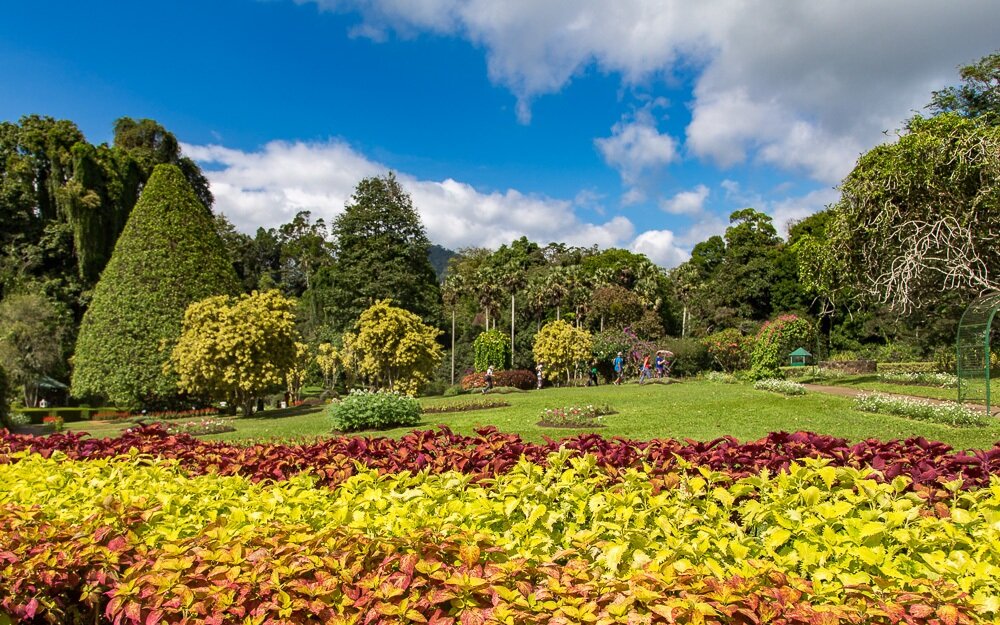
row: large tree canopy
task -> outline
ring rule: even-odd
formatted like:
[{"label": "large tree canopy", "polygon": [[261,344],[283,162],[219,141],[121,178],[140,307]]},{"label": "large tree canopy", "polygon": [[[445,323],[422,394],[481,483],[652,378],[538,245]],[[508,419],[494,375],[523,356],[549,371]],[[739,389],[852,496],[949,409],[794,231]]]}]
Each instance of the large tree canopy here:
[{"label": "large tree canopy", "polygon": [[971,296],[1000,287],[1000,256],[996,252],[1000,236],[1000,128],[981,118],[966,118],[950,112],[932,118],[914,117],[896,143],[881,145],[862,156],[841,187],[842,199],[836,204],[826,231],[828,243],[825,249],[811,245],[811,255],[802,257],[806,272],[819,291],[834,294],[847,292],[860,294],[904,312],[936,302],[942,292],[961,292]]},{"label": "large tree canopy", "polygon": [[425,321],[437,323],[440,317],[440,291],[436,275],[428,256],[429,240],[410,198],[393,175],[367,178],[359,183],[345,211],[334,219],[331,230],[333,236],[335,261],[316,276],[316,289],[324,292],[327,318],[337,329],[346,329],[376,301],[391,298],[397,305],[418,315]]},{"label": "large tree canopy", "polygon": [[184,312],[191,303],[213,295],[232,294],[237,291],[237,279],[210,214],[198,199],[180,169],[172,165],[159,165],[155,169],[118,240],[113,254],[95,289],[93,300],[83,319],[75,352],[72,389],[75,396],[102,395],[121,405],[136,405],[174,396],[177,390],[176,376],[164,374],[163,366],[180,334]]}]

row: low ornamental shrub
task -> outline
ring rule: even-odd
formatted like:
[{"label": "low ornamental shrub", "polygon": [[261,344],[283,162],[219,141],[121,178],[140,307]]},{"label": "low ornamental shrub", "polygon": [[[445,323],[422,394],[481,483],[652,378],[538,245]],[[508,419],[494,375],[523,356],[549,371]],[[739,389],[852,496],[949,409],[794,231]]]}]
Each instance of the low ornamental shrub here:
[{"label": "low ornamental shrub", "polygon": [[328,414],[335,430],[347,432],[371,429],[383,429],[400,426],[412,426],[420,423],[421,409],[419,401],[412,397],[394,392],[382,391],[352,390],[346,398],[329,406]]},{"label": "low ornamental shrub", "polygon": [[14,412],[9,415],[9,419],[12,426],[19,427],[30,425],[32,422],[31,416],[22,412]]},{"label": "low ornamental shrub", "polygon": [[777,393],[792,396],[804,395],[806,391],[805,387],[799,383],[782,379],[771,378],[756,381],[754,384],[754,389]]},{"label": "low ornamental shrub", "polygon": [[[527,370],[501,370],[494,372],[494,387],[511,387],[523,390],[529,390],[536,387],[536,377],[534,372]],[[463,377],[461,381],[461,386],[463,390],[481,389],[486,386],[484,373],[480,372],[476,372]]]},{"label": "low ornamental shrub", "polygon": [[954,403],[940,403],[895,397],[883,394],[875,393],[858,396],[855,400],[855,407],[860,411],[887,414],[916,420],[927,421],[957,427],[984,427],[995,422],[991,417],[986,416],[983,412],[970,409],[960,404]]},{"label": "low ornamental shrub", "polygon": [[738,329],[728,328],[712,334],[701,340],[714,362],[722,371],[730,373],[745,368],[747,362],[749,349],[752,345],[752,341],[749,337],[745,337]]},{"label": "low ornamental shrub", "polygon": [[50,425],[55,432],[61,432],[64,428],[64,419],[60,416],[55,415],[43,417],[42,422],[43,424]]}]

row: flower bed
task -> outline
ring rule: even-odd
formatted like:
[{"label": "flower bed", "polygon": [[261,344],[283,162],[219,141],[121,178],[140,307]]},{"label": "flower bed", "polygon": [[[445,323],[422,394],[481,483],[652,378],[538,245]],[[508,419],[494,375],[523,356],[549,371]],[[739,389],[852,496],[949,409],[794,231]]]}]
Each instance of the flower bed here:
[{"label": "flower bed", "polygon": [[889,396],[877,393],[860,395],[855,400],[855,405],[860,411],[889,414],[911,419],[934,422],[955,427],[984,427],[995,422],[982,411],[976,411],[956,403],[941,403]]},{"label": "flower bed", "polygon": [[438,414],[456,412],[471,411],[511,406],[511,404],[505,400],[489,398],[477,399],[465,400],[460,402],[430,406],[424,406],[422,410],[424,414]]},{"label": "flower bed", "polygon": [[237,430],[229,422],[221,419],[213,419],[209,418],[200,420],[176,423],[163,424],[168,434],[185,434],[193,436],[198,436],[228,432]]},{"label": "flower bed", "polygon": [[792,396],[797,396],[806,394],[806,389],[802,384],[787,380],[771,378],[756,381],[753,387],[758,390],[762,390]]},{"label": "flower bed", "polygon": [[585,428],[604,427],[599,421],[604,416],[616,413],[608,404],[598,406],[592,405],[580,406],[574,405],[557,408],[547,408],[542,411],[538,425],[545,427]]},{"label": "flower bed", "polygon": [[132,411],[105,411],[93,413],[91,419],[96,420],[109,420],[109,421],[126,419],[141,418],[148,421],[159,421],[218,416],[220,413],[219,409],[212,407],[179,411],[136,412]]},{"label": "flower bed", "polygon": [[906,372],[888,373],[878,372],[877,379],[883,382],[907,384],[912,385],[933,386],[943,388],[958,388],[959,379],[956,375],[948,373],[934,372]]},{"label": "flower bed", "polygon": [[133,453],[112,459],[72,460],[63,455],[18,455],[0,466],[0,610],[23,622],[174,623],[422,622],[454,625],[472,623],[862,623],[923,625],[989,623],[1000,618],[999,488],[913,488],[908,478],[873,480],[870,468],[837,467],[825,460],[794,462],[784,471],[754,473],[741,478],[703,466],[676,465],[667,471],[618,470],[590,454],[576,455],[566,449],[538,463],[524,460],[480,483],[459,472],[381,472],[365,469],[327,489],[317,473],[262,481],[216,474],[190,475],[179,462]]},{"label": "flower bed", "polygon": [[640,441],[586,434],[538,443],[526,442],[515,434],[503,433],[492,427],[480,428],[474,436],[457,435],[447,428],[410,432],[397,439],[385,437],[332,437],[297,444],[260,442],[250,445],[220,441],[207,441],[184,435],[170,436],[161,426],[134,427],[119,437],[94,439],[80,433],[66,432],[43,437],[14,434],[0,429],[0,463],[18,462],[25,451],[50,456],[57,453],[73,459],[102,459],[138,453],[173,460],[189,475],[212,473],[243,476],[252,480],[285,479],[305,471],[316,475],[321,484],[332,487],[356,474],[360,465],[386,473],[405,471],[460,471],[479,481],[511,470],[521,458],[543,466],[550,454],[564,448],[571,454],[593,454],[600,464],[619,470],[647,467],[655,475],[674,471],[680,462],[723,472],[736,478],[787,470],[793,462],[808,458],[824,459],[837,466],[876,469],[875,480],[905,476],[921,487],[959,479],[962,489],[986,487],[994,475],[1000,475],[1000,442],[989,449],[958,451],[944,443],[918,438],[891,441],[869,440],[853,443],[836,437],[805,432],[775,432],[755,441],[742,442],[728,436],[709,441],[662,439]]}]

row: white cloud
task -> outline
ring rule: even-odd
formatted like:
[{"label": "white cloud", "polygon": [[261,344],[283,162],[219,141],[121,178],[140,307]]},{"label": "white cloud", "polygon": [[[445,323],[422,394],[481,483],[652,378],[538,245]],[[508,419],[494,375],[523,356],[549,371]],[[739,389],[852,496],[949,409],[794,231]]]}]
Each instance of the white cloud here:
[{"label": "white cloud", "polygon": [[692,190],[680,192],[669,199],[661,200],[660,207],[666,212],[671,214],[686,215],[696,215],[700,213],[704,210],[704,204],[710,193],[709,187],[700,184]]},{"label": "white cloud", "polygon": [[671,163],[677,159],[677,142],[667,134],[660,133],[656,127],[655,120],[650,113],[640,111],[632,122],[623,120],[614,125],[610,137],[595,139],[595,144],[606,162],[619,171],[624,182],[629,185],[635,185],[644,173]]},{"label": "white cloud", "polygon": [[636,237],[631,247],[632,251],[643,254],[655,263],[664,267],[674,267],[686,261],[691,256],[678,246],[673,232],[669,230],[649,230]]},{"label": "white cloud", "polygon": [[[543,244],[555,241],[581,246],[624,247],[647,253],[656,261],[672,266],[686,254],[671,243],[670,231],[652,231],[636,235],[634,223],[620,215],[599,223],[584,222],[574,214],[580,203],[592,208],[601,199],[592,191],[583,191],[572,201],[522,193],[512,189],[502,192],[483,192],[466,183],[450,179],[441,181],[423,180],[405,173],[397,173],[397,178],[413,200],[431,240],[452,249],[474,246],[494,248],[523,236]],[[315,218],[331,219],[342,213],[358,182],[364,177],[385,174],[389,169],[357,152],[343,141],[336,140],[320,143],[274,141],[251,153],[215,145],[183,145],[184,153],[202,164],[216,200],[215,210],[226,215],[241,231],[252,232],[258,227],[274,227],[287,222],[299,211],[309,210]]]},{"label": "white cloud", "polygon": [[325,10],[361,12],[363,32],[384,33],[390,30],[406,37],[421,32],[463,37],[485,50],[490,79],[509,88],[518,99],[518,116],[527,121],[532,99],[557,91],[588,68],[620,74],[625,85],[637,85],[671,75],[680,68],[697,68],[691,123],[686,132],[690,152],[725,167],[750,160],[803,172],[821,182],[837,181],[852,165],[858,153],[884,140],[882,131],[892,129],[927,102],[932,90],[956,81],[956,67],[995,51],[1000,4],[989,0],[970,0],[957,7],[937,0],[817,0],[812,2],[712,0],[546,0],[295,0],[300,3],[313,2]]}]

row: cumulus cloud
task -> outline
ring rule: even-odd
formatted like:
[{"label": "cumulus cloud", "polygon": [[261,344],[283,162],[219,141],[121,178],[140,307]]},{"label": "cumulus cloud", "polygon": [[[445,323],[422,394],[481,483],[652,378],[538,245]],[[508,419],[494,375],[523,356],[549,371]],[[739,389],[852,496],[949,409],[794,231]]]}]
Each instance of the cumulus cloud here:
[{"label": "cumulus cloud", "polygon": [[[184,153],[202,164],[216,201],[215,210],[226,215],[241,231],[252,232],[259,226],[274,227],[287,222],[299,211],[310,211],[314,218],[332,219],[341,213],[359,181],[365,177],[385,174],[389,170],[382,164],[372,161],[341,140],[318,143],[272,141],[256,151],[241,151],[217,145],[183,145]],[[582,246],[617,247],[649,249],[661,262],[673,262],[685,253],[672,245],[669,231],[656,231],[655,235],[636,234],[635,225],[625,216],[616,216],[600,223],[583,222],[575,213],[582,206],[593,209],[601,199],[591,191],[582,191],[573,201],[529,194],[512,189],[486,192],[452,178],[439,181],[420,179],[404,172],[396,175],[401,184],[410,195],[432,241],[452,249],[474,246],[495,248],[522,236],[543,243],[555,241]]]},{"label": "cumulus cloud", "polygon": [[690,255],[678,246],[674,233],[669,230],[649,230],[636,237],[631,247],[632,251],[646,255],[653,262],[664,267],[674,267],[688,260]]},{"label": "cumulus cloud", "polygon": [[710,193],[709,187],[700,184],[692,190],[679,192],[671,198],[662,200],[659,206],[667,213],[679,215],[696,215],[700,213],[704,210],[704,204]]},{"label": "cumulus cloud", "polygon": [[667,134],[658,132],[655,119],[649,110],[641,110],[630,120],[623,119],[612,127],[612,136],[595,139],[595,144],[606,162],[620,172],[623,181],[626,185],[633,186],[640,182],[643,176],[675,161],[678,157],[676,140]]},{"label": "cumulus cloud", "polygon": [[[328,10],[360,12],[362,33],[397,33],[404,37],[423,32],[462,37],[485,50],[490,79],[509,88],[519,100],[518,115],[527,122],[532,99],[556,91],[590,68],[620,74],[625,85],[637,85],[671,75],[681,68],[697,68],[691,122],[685,134],[690,153],[725,167],[751,160],[802,172],[823,183],[839,180],[862,151],[885,139],[881,132],[893,128],[928,101],[931,91],[956,80],[956,68],[996,49],[996,24],[1000,22],[1000,3],[973,0],[956,7],[933,0],[822,0],[815,2],[739,2],[732,0],[619,0],[610,3],[603,0],[510,0],[500,3],[488,0],[297,0]],[[631,131],[637,143],[649,127],[623,127],[616,134],[625,145]],[[666,141],[660,141],[658,154],[666,154]]]}]

